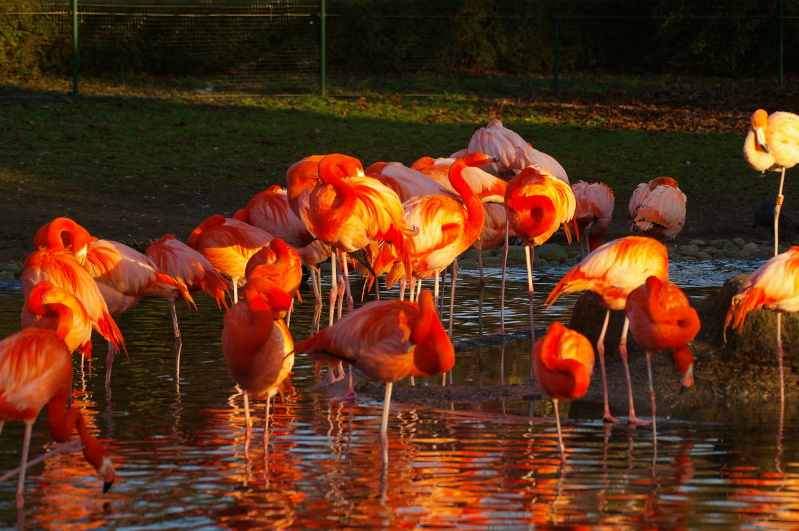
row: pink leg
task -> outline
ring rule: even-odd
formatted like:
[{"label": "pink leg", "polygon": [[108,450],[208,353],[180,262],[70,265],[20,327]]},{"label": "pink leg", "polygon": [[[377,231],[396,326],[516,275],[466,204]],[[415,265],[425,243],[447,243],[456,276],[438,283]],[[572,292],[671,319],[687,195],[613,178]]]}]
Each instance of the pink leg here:
[{"label": "pink leg", "polygon": [[637,418],[635,414],[631,379],[628,362],[628,355],[626,346],[627,340],[627,335],[629,327],[629,321],[625,316],[625,321],[619,346],[619,350],[624,367],[628,396],[629,411],[628,424],[645,425],[651,424],[651,421]]},{"label": "pink leg", "polygon": [[609,323],[610,313],[611,312],[608,308],[606,315],[600,334],[597,345],[597,351],[600,362],[601,372],[603,385],[604,407],[603,420],[606,422],[611,422],[616,423],[620,422],[618,418],[611,416],[609,409],[609,402],[606,370],[604,356],[604,349],[605,351],[604,340]]}]

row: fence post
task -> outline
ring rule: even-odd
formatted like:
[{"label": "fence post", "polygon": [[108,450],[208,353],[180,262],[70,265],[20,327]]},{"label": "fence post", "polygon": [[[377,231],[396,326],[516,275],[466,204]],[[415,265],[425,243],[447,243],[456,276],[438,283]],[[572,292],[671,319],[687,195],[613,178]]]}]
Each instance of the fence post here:
[{"label": "fence post", "polygon": [[778,25],[779,31],[779,55],[778,59],[779,63],[779,87],[783,89],[784,83],[784,12],[784,0],[779,0],[779,21]]},{"label": "fence post", "polygon": [[320,79],[320,91],[323,96],[326,91],[326,0],[320,0],[320,73],[319,71]]},{"label": "fence post", "polygon": [[556,95],[559,89],[559,61],[560,45],[559,41],[560,25],[559,0],[554,0],[554,32],[553,39],[554,43],[553,78],[553,90]]},{"label": "fence post", "polygon": [[78,39],[78,0],[72,0],[71,4],[72,8],[72,43],[73,47],[72,56],[73,61],[72,84],[72,96],[78,96],[78,66],[79,62]]}]

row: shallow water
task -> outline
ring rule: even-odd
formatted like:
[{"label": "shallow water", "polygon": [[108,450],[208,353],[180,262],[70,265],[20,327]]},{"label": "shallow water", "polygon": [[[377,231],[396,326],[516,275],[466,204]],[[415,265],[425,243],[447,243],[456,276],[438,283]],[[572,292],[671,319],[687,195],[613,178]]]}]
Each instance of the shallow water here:
[{"label": "shallow water", "polygon": [[[585,524],[597,529],[651,528],[794,529],[799,519],[799,415],[794,404],[788,404],[783,433],[778,431],[778,410],[754,404],[698,411],[690,418],[658,420],[657,455],[649,428],[604,425],[595,405],[577,401],[563,409],[568,463],[560,466],[550,402],[523,400],[479,404],[431,404],[427,407],[393,404],[389,424],[389,464],[382,466],[377,435],[382,403],[363,397],[353,403],[333,401],[315,387],[313,368],[307,359],[298,355],[286,402],[276,401],[268,454],[260,443],[263,424],[262,402],[256,402],[254,438],[247,456],[244,451],[244,418],[241,398],[227,372],[221,349],[222,314],[208,297],[198,296],[198,310],[178,309],[184,341],[179,379],[175,375],[171,323],[165,301],[147,299],[118,319],[131,355],[114,363],[111,397],[104,393],[104,342],[95,338],[95,370],[82,376],[77,362],[75,404],[83,409],[92,431],[109,446],[119,475],[112,491],[102,496],[100,480],[79,453],[52,457],[28,471],[25,510],[18,514],[14,505],[15,478],[0,484],[0,526],[10,526],[19,521],[38,529],[138,529],[411,528],[420,527],[517,529]],[[453,376],[455,384],[482,386],[525,381],[529,372],[529,340],[506,345],[502,369],[494,347],[459,353]],[[734,274],[753,271],[758,262],[675,262],[670,276],[693,297],[706,296]],[[472,272],[461,270],[454,339],[471,338],[477,331],[477,278]],[[0,338],[18,330],[22,300],[19,282],[0,283]],[[508,329],[522,328],[528,324],[525,271],[514,270],[509,280]],[[17,467],[23,430],[20,423],[8,423],[0,437],[0,472]],[[485,325],[489,331],[497,327],[499,271],[489,270]],[[536,298],[542,299],[569,266],[557,266],[536,271]],[[312,293],[291,319],[295,341],[306,337],[310,328]],[[539,328],[556,319],[567,320],[574,297],[548,310],[535,308]],[[48,441],[43,417],[35,424],[31,458],[41,454]]]}]

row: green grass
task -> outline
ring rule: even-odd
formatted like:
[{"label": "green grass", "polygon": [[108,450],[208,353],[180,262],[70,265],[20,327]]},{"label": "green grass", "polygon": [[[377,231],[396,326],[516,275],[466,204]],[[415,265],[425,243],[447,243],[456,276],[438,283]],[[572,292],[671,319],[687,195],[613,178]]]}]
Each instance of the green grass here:
[{"label": "green grass", "polygon": [[741,157],[743,134],[663,132],[608,129],[598,113],[579,123],[568,117],[557,122],[537,112],[535,105],[476,95],[481,81],[449,86],[447,91],[420,96],[364,91],[349,97],[306,95],[283,97],[196,97],[190,92],[105,84],[101,82],[87,83],[80,98],[64,97],[64,81],[39,84],[20,97],[19,86],[0,90],[0,195],[0,204],[19,221],[18,227],[2,227],[0,249],[27,246],[33,230],[56,215],[68,215],[88,224],[91,232],[103,232],[102,223],[107,223],[107,236],[123,240],[154,238],[171,231],[183,239],[195,225],[214,212],[230,215],[256,193],[273,184],[285,184],[286,168],[309,154],[339,152],[357,156],[366,165],[379,160],[409,163],[424,155],[445,156],[466,146],[473,132],[497,116],[536,147],[559,159],[573,180],[604,181],[617,191],[617,216],[623,213],[634,185],[664,174],[675,177],[689,198],[689,209],[699,221],[707,208],[725,209],[746,194],[752,202],[774,198],[777,183],[759,184]]}]

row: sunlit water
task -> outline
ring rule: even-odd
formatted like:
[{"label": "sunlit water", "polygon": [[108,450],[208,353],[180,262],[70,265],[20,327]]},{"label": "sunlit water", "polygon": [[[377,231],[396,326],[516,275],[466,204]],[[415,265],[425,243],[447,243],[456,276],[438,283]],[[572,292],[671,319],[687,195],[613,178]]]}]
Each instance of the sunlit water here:
[{"label": "sunlit water", "polygon": [[[256,401],[254,439],[247,456],[244,451],[244,417],[241,398],[228,374],[221,349],[222,314],[209,298],[199,295],[197,311],[180,308],[179,315],[184,341],[179,382],[176,378],[171,325],[165,301],[147,299],[117,320],[128,344],[129,358],[119,357],[112,373],[112,397],[103,392],[105,342],[95,337],[95,371],[82,377],[77,363],[74,405],[83,409],[93,432],[109,446],[118,474],[113,490],[103,496],[100,480],[79,453],[53,457],[30,469],[26,487],[26,508],[18,514],[14,502],[16,478],[0,484],[0,525],[11,526],[20,521],[35,529],[245,529],[418,528],[516,529],[587,525],[597,529],[649,528],[792,529],[799,525],[799,467],[796,438],[799,421],[794,404],[788,407],[784,433],[778,433],[777,410],[730,408],[698,413],[696,418],[660,419],[656,459],[650,429],[602,425],[600,409],[575,401],[564,424],[568,463],[561,468],[549,403],[522,400],[487,404],[431,404],[427,407],[393,404],[389,425],[389,464],[382,466],[378,440],[380,402],[365,398],[352,402],[337,402],[316,387],[312,363],[298,355],[286,402],[276,401],[268,453],[262,447],[263,406]],[[526,381],[529,368],[529,339],[507,345],[503,375],[495,363],[484,363],[497,352],[491,348],[459,353],[453,376],[455,384],[482,386]],[[673,263],[671,277],[695,298],[709,294],[733,274],[753,271],[758,263],[740,262],[712,263]],[[455,322],[456,340],[476,334],[477,278],[471,271],[461,271]],[[0,283],[0,338],[18,330],[22,299],[19,282]],[[508,329],[522,328],[528,323],[525,271],[515,269],[509,278]],[[21,423],[8,423],[0,437],[0,472],[18,466],[23,429]],[[485,327],[497,328],[499,270],[489,269]],[[536,273],[536,294],[541,300],[569,267],[546,267]],[[310,328],[312,293],[291,319],[295,340],[306,338]],[[559,318],[566,321],[575,298],[566,298],[550,310],[535,308],[539,327]],[[43,417],[35,425],[31,457],[42,454],[49,441]],[[438,378],[420,383],[437,386]]]}]

